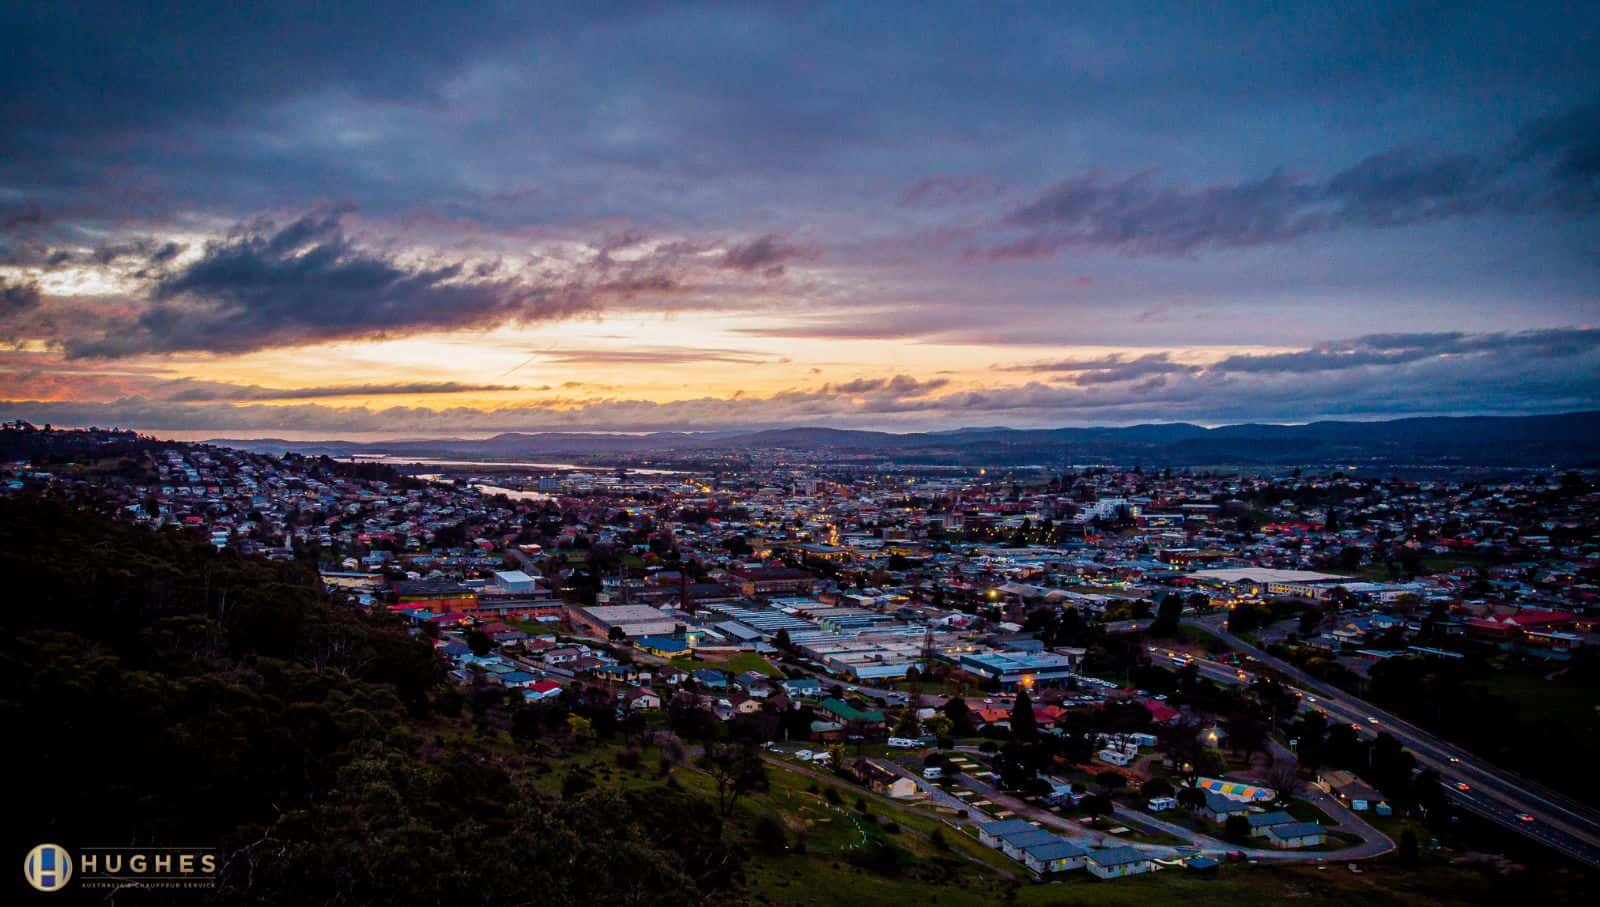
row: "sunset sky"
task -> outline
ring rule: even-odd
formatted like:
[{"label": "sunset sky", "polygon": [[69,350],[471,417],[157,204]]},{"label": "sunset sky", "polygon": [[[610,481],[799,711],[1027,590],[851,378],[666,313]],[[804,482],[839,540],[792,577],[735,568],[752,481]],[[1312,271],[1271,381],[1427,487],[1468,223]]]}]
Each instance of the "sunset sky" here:
[{"label": "sunset sky", "polygon": [[921,3],[427,3],[274,4],[51,3],[0,6],[8,52],[0,55],[0,416],[66,425],[115,424],[182,436],[476,435],[508,430],[684,430],[802,424],[890,429],[1375,418],[1414,414],[1558,412],[1600,406],[1600,3],[933,4]]}]

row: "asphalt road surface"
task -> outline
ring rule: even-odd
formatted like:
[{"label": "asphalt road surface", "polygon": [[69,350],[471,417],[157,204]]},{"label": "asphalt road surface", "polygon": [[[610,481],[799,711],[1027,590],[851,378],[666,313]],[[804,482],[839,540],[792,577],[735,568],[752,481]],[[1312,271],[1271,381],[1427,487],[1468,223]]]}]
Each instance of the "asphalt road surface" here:
[{"label": "asphalt road surface", "polygon": [[[962,773],[954,777],[959,783],[1015,814],[1098,847],[1129,846],[1153,857],[1173,858],[1199,853],[1220,857],[1232,852],[1239,852],[1254,860],[1281,862],[1342,862],[1378,856],[1393,849],[1393,843],[1369,826],[1363,826],[1365,834],[1361,843],[1334,850],[1295,850],[1233,844],[1115,803],[1113,816],[1127,824],[1152,828],[1188,841],[1188,847],[1144,843],[1120,839],[1114,835],[1086,828],[1082,824],[998,789],[972,775]],[[1360,829],[1347,829],[1353,834],[1364,834]],[[1338,820],[1339,815],[1330,813],[1331,818]]]},{"label": "asphalt road surface", "polygon": [[[1367,702],[1313,678],[1294,665],[1266,653],[1223,629],[1224,614],[1184,622],[1205,630],[1238,651],[1247,654],[1293,683],[1307,703],[1323,709],[1331,721],[1344,721],[1354,726],[1359,734],[1372,738],[1384,730],[1408,748],[1422,765],[1436,770],[1444,780],[1446,792],[1455,805],[1591,866],[1600,866],[1600,811],[1491,764]],[[1197,658],[1200,675],[1223,682],[1248,683],[1254,675],[1234,667]]]}]

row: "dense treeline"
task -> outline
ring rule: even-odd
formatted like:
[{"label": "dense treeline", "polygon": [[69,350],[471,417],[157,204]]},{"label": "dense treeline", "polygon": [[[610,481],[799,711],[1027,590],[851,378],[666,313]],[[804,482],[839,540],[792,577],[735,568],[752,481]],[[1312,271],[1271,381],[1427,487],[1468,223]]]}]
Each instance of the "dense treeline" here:
[{"label": "dense treeline", "polygon": [[[1514,701],[1495,693],[1491,685],[1495,672],[1514,668],[1490,666],[1475,658],[1455,659],[1410,657],[1385,659],[1372,666],[1365,688],[1369,699],[1488,760],[1550,784],[1582,798],[1594,800],[1598,788],[1591,774],[1573,768],[1591,763],[1598,754],[1592,748],[1596,718],[1593,713],[1575,716],[1581,727],[1554,720],[1525,718]],[[1600,661],[1593,653],[1581,652],[1564,667],[1546,664],[1534,669],[1542,673],[1562,672],[1560,687],[1593,691],[1600,680]],[[1548,677],[1543,681],[1556,696],[1556,682]]]},{"label": "dense treeline", "polygon": [[154,439],[131,431],[115,430],[54,430],[47,426],[40,428],[24,422],[9,422],[0,427],[0,461],[30,462],[41,466],[127,456],[140,456],[160,445]]},{"label": "dense treeline", "polygon": [[[669,788],[623,794],[596,790],[559,802],[535,791],[516,759],[477,742],[471,724],[431,708],[443,671],[430,646],[385,616],[369,616],[326,599],[314,571],[302,564],[252,561],[193,542],[177,532],[155,532],[115,521],[83,503],[26,496],[0,500],[0,572],[7,595],[0,611],[0,715],[13,743],[4,749],[9,787],[6,832],[17,855],[36,843],[216,845],[223,865],[218,900],[270,903],[691,904],[732,883],[740,854],[725,843],[711,803]],[[120,893],[118,903],[138,902],[137,891]]]}]

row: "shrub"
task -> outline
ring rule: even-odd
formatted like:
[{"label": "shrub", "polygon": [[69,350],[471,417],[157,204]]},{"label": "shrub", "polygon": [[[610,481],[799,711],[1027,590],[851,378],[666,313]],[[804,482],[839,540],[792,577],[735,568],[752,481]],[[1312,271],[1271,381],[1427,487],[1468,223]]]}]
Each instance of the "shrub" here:
[{"label": "shrub", "polygon": [[886,841],[875,841],[851,851],[847,859],[851,865],[874,872],[889,875],[898,875],[904,866],[910,862],[910,856],[898,847]]},{"label": "shrub", "polygon": [[1248,839],[1250,830],[1249,822],[1243,815],[1229,815],[1224,824],[1224,835],[1232,841],[1242,841]]},{"label": "shrub", "polygon": [[787,849],[787,834],[781,822],[771,815],[762,815],[756,821],[752,830],[752,843],[758,851],[768,855],[779,855]]}]

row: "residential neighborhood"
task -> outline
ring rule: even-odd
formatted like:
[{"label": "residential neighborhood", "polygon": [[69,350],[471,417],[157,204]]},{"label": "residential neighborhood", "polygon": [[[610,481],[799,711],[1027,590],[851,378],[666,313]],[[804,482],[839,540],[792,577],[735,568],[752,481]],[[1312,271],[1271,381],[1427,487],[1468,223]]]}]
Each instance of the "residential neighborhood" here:
[{"label": "residential neighborhood", "polygon": [[133,463],[110,475],[67,462],[12,461],[2,473],[7,490],[108,495],[129,522],[201,538],[221,552],[314,564],[328,594],[370,614],[387,614],[430,642],[464,703],[511,732],[573,720],[697,740],[728,736],[761,744],[778,765],[824,766],[865,790],[933,813],[1039,879],[1080,870],[1101,881],[1175,868],[1209,878],[1231,860],[1358,859],[1429,846],[1418,832],[1472,787],[1414,743],[1415,756],[1377,719],[1349,721],[1320,683],[1412,710],[1416,670],[1560,681],[1591,662],[1599,569],[1593,477],[1531,473],[1497,482],[1374,478],[1337,472],[1242,475],[1095,469],[1007,474],[818,473],[753,455],[739,467],[488,474],[260,453],[107,434],[98,442]]}]

